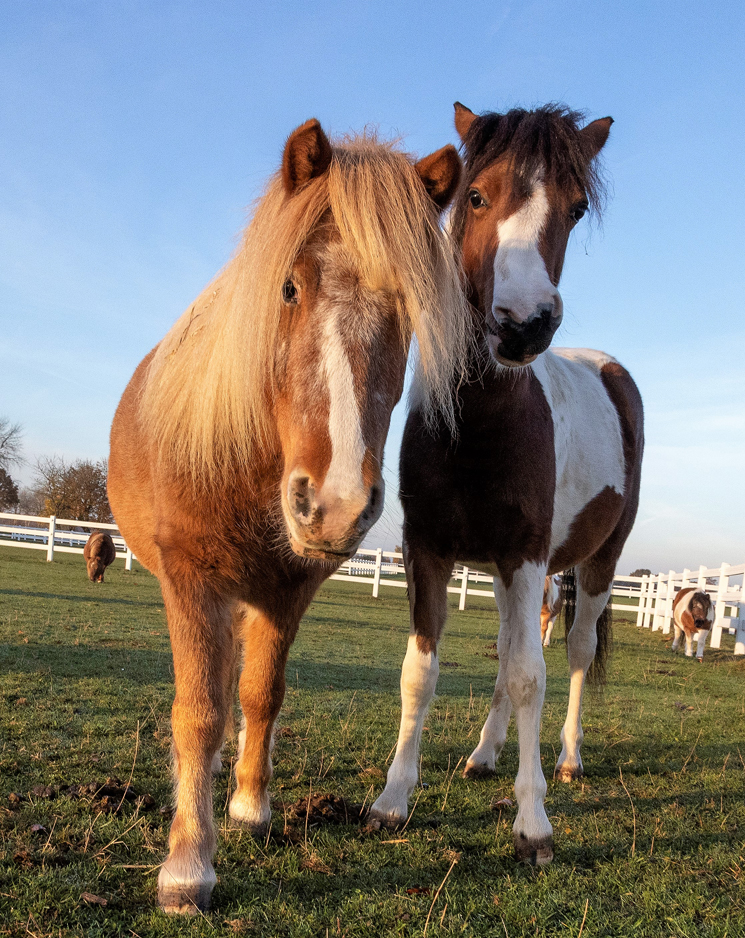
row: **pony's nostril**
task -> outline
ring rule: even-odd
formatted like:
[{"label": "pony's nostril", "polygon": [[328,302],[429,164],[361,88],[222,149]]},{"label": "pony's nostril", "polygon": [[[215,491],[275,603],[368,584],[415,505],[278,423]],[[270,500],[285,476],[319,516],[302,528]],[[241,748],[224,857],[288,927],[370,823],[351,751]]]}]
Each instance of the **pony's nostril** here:
[{"label": "pony's nostril", "polygon": [[310,514],[311,506],[310,488],[311,488],[309,476],[296,476],[291,482],[289,496],[290,505],[293,512],[296,516],[306,516]]}]

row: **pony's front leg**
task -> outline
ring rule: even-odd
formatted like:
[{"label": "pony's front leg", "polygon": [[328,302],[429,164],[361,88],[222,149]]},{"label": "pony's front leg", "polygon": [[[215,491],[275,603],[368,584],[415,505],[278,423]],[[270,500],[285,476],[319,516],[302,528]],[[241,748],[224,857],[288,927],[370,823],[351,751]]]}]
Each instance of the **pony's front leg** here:
[{"label": "pony's front leg", "polygon": [[172,710],[172,724],[176,789],[176,810],[169,836],[169,854],[160,871],[158,882],[158,901],[164,912],[193,914],[208,908],[216,878],[212,863],[215,846],[212,795],[212,762],[221,745],[226,722],[233,655],[233,642],[228,605],[223,600],[192,584],[190,590],[177,590],[165,580],[161,583],[168,618],[174,665],[176,692]]},{"label": "pony's front leg", "polygon": [[501,579],[495,578],[495,590],[500,616],[500,648],[506,648],[507,660],[503,663],[500,649],[500,679],[504,669],[506,689],[514,709],[519,741],[519,768],[515,783],[515,794],[518,805],[517,817],[512,827],[516,859],[543,866],[553,860],[553,831],[545,811],[544,802],[547,788],[540,757],[540,726],[546,679],[539,624],[546,565],[526,561],[513,575],[510,585],[506,587]]},{"label": "pony's front leg", "polygon": [[698,630],[696,657],[699,662],[703,662],[703,658],[706,640],[709,630],[705,629]]},{"label": "pony's front leg", "polygon": [[686,630],[684,634],[685,634],[685,657],[693,657],[693,637],[694,633]]},{"label": "pony's front leg", "polygon": [[434,694],[439,673],[437,647],[447,615],[447,585],[452,573],[452,563],[433,556],[405,549],[410,603],[411,625],[406,655],[403,664],[400,684],[402,707],[401,721],[395,757],[388,771],[386,786],[371,808],[371,816],[390,826],[397,826],[407,819],[409,798],[417,783],[419,774],[418,757],[422,730],[428,707]]},{"label": "pony's front leg", "polygon": [[229,814],[234,823],[258,835],[264,835],[270,826],[271,812],[268,785],[272,775],[271,751],[273,742],[273,729],[285,695],[285,669],[288,653],[296,634],[302,612],[290,622],[279,623],[258,610],[254,610],[246,615],[242,636],[244,649],[242,670],[239,686],[240,701],[243,714],[243,724],[239,738],[239,749],[235,772],[237,786],[229,806]]},{"label": "pony's front leg", "polygon": [[606,608],[611,591],[610,587],[595,596],[590,595],[582,586],[582,572],[581,567],[577,579],[576,614],[567,639],[567,652],[570,676],[570,691],[566,719],[561,732],[562,749],[555,768],[554,777],[566,783],[582,777],[583,771],[580,749],[584,736],[581,723],[583,691],[587,673],[595,657],[598,644],[598,623]]}]

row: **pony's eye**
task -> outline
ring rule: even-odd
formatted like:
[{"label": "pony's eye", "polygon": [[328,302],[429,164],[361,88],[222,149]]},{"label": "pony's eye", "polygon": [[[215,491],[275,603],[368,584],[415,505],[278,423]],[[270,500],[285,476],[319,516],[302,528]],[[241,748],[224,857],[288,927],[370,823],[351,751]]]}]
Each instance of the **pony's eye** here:
[{"label": "pony's eye", "polygon": [[474,209],[485,207],[487,203],[481,194],[477,189],[471,189],[468,193],[468,198],[471,205]]},{"label": "pony's eye", "polygon": [[282,296],[284,304],[295,305],[299,302],[299,297],[297,289],[291,279],[285,281],[282,290]]},{"label": "pony's eye", "polygon": [[575,223],[579,221],[585,214],[587,209],[585,205],[579,205],[572,208],[570,212],[570,217]]}]

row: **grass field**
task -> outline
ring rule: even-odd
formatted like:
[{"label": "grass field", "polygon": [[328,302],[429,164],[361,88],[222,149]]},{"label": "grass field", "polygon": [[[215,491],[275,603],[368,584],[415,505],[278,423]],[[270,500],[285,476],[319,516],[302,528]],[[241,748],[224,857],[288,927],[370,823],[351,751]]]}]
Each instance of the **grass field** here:
[{"label": "grass field", "polygon": [[[118,560],[102,585],[87,581],[82,557],[63,555],[51,565],[41,553],[4,548],[0,554],[0,936],[134,935],[407,936],[516,936],[745,936],[745,661],[733,658],[731,640],[725,635],[721,652],[707,650],[704,666],[670,653],[670,640],[619,621],[605,696],[585,702],[585,780],[567,786],[549,780],[547,809],[556,833],[556,862],[542,871],[518,866],[512,859],[511,829],[515,807],[491,805],[512,795],[518,755],[513,731],[493,781],[466,782],[459,775],[488,710],[497,664],[491,656],[498,626],[491,602],[473,599],[464,613],[453,612],[441,649],[441,679],[422,740],[423,788],[404,832],[365,832],[359,824],[293,824],[287,806],[310,793],[330,793],[367,805],[380,791],[397,732],[399,670],[405,649],[409,615],[404,590],[388,589],[378,601],[354,584],[330,582],[323,588],[305,618],[287,668],[288,689],[275,751],[273,828],[266,842],[227,828],[228,771],[215,780],[215,814],[220,830],[213,912],[191,921],[167,919],[155,908],[157,868],[165,854],[169,821],[169,710],[173,694],[171,656],[158,582],[140,568],[128,575]],[[557,641],[547,652],[548,686],[542,733],[544,770],[551,776],[568,690],[564,644]],[[131,784],[139,799],[101,795],[100,787],[111,775]]]}]

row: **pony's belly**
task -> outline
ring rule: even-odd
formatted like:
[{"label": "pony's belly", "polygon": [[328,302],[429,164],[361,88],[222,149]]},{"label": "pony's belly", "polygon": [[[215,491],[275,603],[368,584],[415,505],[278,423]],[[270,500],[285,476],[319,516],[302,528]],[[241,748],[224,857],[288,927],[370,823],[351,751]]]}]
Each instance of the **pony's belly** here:
[{"label": "pony's belly", "polygon": [[490,562],[486,562],[475,560],[463,560],[459,558],[458,562],[472,570],[486,574],[495,577],[499,577],[500,574],[496,563]]}]

